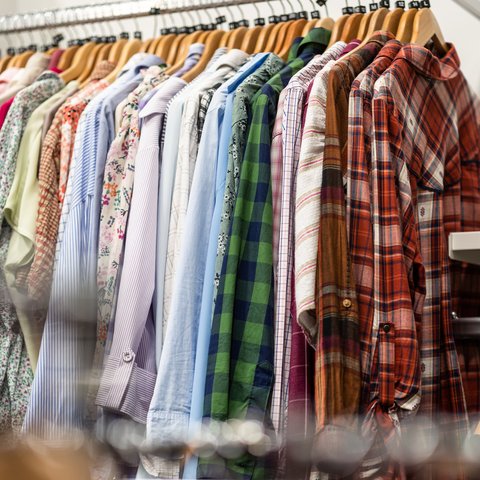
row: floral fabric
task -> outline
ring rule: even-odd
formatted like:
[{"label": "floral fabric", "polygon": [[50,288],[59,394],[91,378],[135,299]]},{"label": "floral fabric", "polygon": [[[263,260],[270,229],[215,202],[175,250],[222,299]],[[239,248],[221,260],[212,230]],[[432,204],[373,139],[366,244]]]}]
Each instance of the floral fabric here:
[{"label": "floral fabric", "polygon": [[106,341],[108,326],[113,310],[115,292],[118,284],[118,277],[133,186],[136,154],[140,137],[138,107],[139,100],[148,92],[167,79],[164,68],[159,66],[152,66],[146,72],[145,77],[138,87],[129,94],[127,103],[123,111],[121,127],[109,150],[104,175],[100,221],[97,276],[98,299],[97,338],[97,352],[95,358],[101,362],[103,358],[103,350]]},{"label": "floral fabric", "polygon": [[13,182],[19,145],[27,122],[32,113],[41,103],[61,89],[65,85],[59,76],[51,72],[44,72],[34,83],[17,94],[8,114],[4,125],[0,131],[0,227],[2,231],[0,237],[0,342],[0,432],[10,431],[19,432],[22,425],[28,403],[33,374],[14,306],[8,292],[6,281],[3,270],[5,263],[11,233],[11,229],[7,224],[3,225],[5,204]]}]

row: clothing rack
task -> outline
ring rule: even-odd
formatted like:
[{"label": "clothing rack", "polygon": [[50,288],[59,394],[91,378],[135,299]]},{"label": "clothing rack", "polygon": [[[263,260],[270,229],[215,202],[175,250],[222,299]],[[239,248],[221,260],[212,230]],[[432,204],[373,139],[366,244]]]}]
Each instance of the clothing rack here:
[{"label": "clothing rack", "polygon": [[[86,5],[54,10],[35,12],[19,15],[12,15],[0,17],[0,34],[18,33],[63,27],[70,27],[87,24],[117,21],[146,17],[156,15],[164,15],[203,10],[212,10],[226,7],[266,2],[269,0],[251,0],[217,1],[213,2],[200,0],[194,4],[169,7],[167,3],[159,7],[156,1],[147,0],[136,2],[113,2],[103,4],[99,7],[92,5]],[[129,11],[118,13],[113,13],[116,9]],[[74,16],[73,20],[64,18],[69,16]],[[99,8],[103,14],[97,15]],[[81,10],[82,18],[78,18]],[[21,25],[17,25],[20,19]]]}]

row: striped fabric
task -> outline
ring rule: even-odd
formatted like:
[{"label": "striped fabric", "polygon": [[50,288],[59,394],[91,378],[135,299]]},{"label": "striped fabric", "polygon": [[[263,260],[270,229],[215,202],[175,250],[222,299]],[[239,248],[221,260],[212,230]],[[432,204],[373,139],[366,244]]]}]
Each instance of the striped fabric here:
[{"label": "striped fabric", "polygon": [[148,66],[160,63],[160,59],[153,55],[142,55],[139,63],[138,57],[130,61],[134,64],[119,79],[92,100],[81,116],[75,142],[72,164],[57,239],[56,261],[49,307],[29,406],[25,420],[24,431],[47,437],[56,437],[74,428],[80,428],[84,426],[85,388],[89,381],[90,369],[95,344],[96,310],[96,265],[101,184],[108,148],[114,137],[113,113],[116,105],[143,80],[139,70]]},{"label": "striped fabric", "polygon": [[[319,235],[318,227],[320,212],[320,192],[325,133],[327,81],[330,70],[335,63],[331,59],[322,69],[309,86],[309,96],[304,108],[305,125],[303,131],[297,176],[295,188],[295,250],[294,254],[295,274],[296,306],[298,322],[312,343],[316,337],[315,302],[315,292]],[[331,47],[341,51],[346,46],[343,41]]]}]

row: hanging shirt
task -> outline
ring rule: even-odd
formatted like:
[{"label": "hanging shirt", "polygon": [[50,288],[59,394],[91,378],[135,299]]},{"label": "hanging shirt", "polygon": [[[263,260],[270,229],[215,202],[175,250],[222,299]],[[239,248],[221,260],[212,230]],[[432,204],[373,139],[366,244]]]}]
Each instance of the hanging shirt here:
[{"label": "hanging shirt", "polygon": [[[204,396],[213,309],[213,300],[215,283],[214,278],[215,265],[217,256],[221,216],[225,201],[227,168],[229,156],[229,144],[232,137],[234,106],[241,85],[249,78],[261,69],[271,54],[263,53],[256,55],[246,64],[239,71],[234,77],[220,87],[213,100],[212,110],[209,109],[210,120],[215,112],[216,106],[220,103],[220,111],[224,109],[218,145],[215,185],[211,185],[211,190],[215,192],[211,224],[206,255],[204,276],[198,325],[198,335],[196,348],[192,395],[189,423],[189,435],[195,435],[200,427],[203,413]],[[183,478],[195,478],[198,461],[197,457],[190,457],[184,469]],[[212,175],[212,180],[205,180],[207,189],[210,181],[214,181]],[[210,135],[211,129],[205,130],[205,135]],[[209,119],[207,126],[214,126]],[[272,76],[266,74],[267,78]],[[195,210],[193,204],[191,209]]]},{"label": "hanging shirt", "polygon": [[[213,365],[213,375],[207,377],[206,394],[206,414],[217,420],[225,420],[229,418],[246,419],[255,412],[254,417],[270,424],[268,407],[273,381],[273,282],[272,237],[272,210],[270,164],[271,137],[279,94],[293,75],[305,66],[315,55],[324,51],[330,37],[330,32],[323,29],[313,29],[298,46],[297,57],[291,61],[262,87],[252,99],[252,120],[241,171],[238,198],[235,205],[230,242],[221,275],[213,322],[209,362]],[[202,459],[199,464],[199,473],[214,478],[245,475],[253,479],[269,476],[264,463],[246,453],[241,457],[233,460],[225,460],[218,457],[211,459]]]},{"label": "hanging shirt", "polygon": [[[237,71],[249,56],[240,50],[232,49],[218,61],[210,75],[198,83],[189,91],[184,103],[180,132],[180,138],[175,172],[175,176],[170,215],[170,222],[168,230],[168,242],[164,289],[164,303],[163,322],[168,324],[170,306],[177,263],[181,247],[185,223],[185,217],[189,200],[190,189],[195,169],[199,141],[196,121],[198,117],[201,96],[208,89],[231,73]],[[213,141],[218,141],[218,137]]]},{"label": "hanging shirt", "polygon": [[[453,45],[441,59],[425,48],[415,45],[407,45],[402,48],[388,69],[376,82],[372,104],[373,120],[372,163],[372,204],[374,263],[374,294],[373,335],[378,332],[376,351],[378,358],[373,374],[379,383],[378,392],[372,400],[373,408],[382,406],[392,419],[392,428],[401,428],[395,420],[418,411],[447,432],[444,439],[451,448],[461,448],[468,428],[468,422],[461,378],[451,324],[451,280],[449,269],[447,238],[449,231],[461,229],[462,196],[479,205],[479,129],[475,119],[475,110],[469,88],[459,69],[459,58]],[[409,277],[416,274],[416,264],[410,256],[419,250],[425,272],[426,292],[421,323],[415,324],[414,291],[410,290]]]},{"label": "hanging shirt", "polygon": [[1,293],[0,304],[1,316],[0,331],[2,340],[0,350],[0,377],[1,381],[0,392],[0,431],[5,432],[12,429],[19,433],[27,408],[30,388],[33,379],[33,375],[15,310],[9,294],[3,270],[6,259],[11,230],[7,224],[3,224],[4,214],[4,207],[13,182],[19,145],[27,122],[33,111],[45,100],[55,93],[64,85],[62,80],[57,75],[47,71],[42,75],[30,86],[18,93],[7,116],[7,121],[0,132],[0,202],[1,206],[0,221],[0,264],[1,268],[0,279],[0,289]]},{"label": "hanging shirt", "polygon": [[394,37],[389,33],[376,33],[363,48],[338,61],[331,69],[328,80],[324,156],[322,165],[320,203],[316,311],[317,320],[315,394],[316,402],[317,431],[321,431],[327,424],[344,421],[347,428],[355,428],[360,398],[360,358],[358,320],[355,286],[347,242],[343,175],[346,167],[346,147],[348,116],[348,95],[354,78],[371,63],[384,44]]},{"label": "hanging shirt", "polygon": [[[103,174],[108,148],[114,137],[114,109],[123,96],[137,87],[142,79],[141,70],[149,66],[163,63],[157,56],[146,54],[137,54],[132,57],[115,82],[96,97],[88,106],[82,115],[76,137],[71,171],[61,217],[57,245],[56,266],[49,306],[30,403],[25,422],[25,430],[47,436],[55,436],[67,429],[82,428],[84,421],[84,397],[81,392],[88,377],[95,343],[96,295],[96,267],[99,219]],[[62,379],[61,385],[57,380],[59,374]]]},{"label": "hanging shirt", "polygon": [[0,94],[0,104],[14,96],[24,88],[32,84],[42,72],[48,68],[50,57],[42,53],[38,52],[32,55],[28,60],[25,66],[14,78],[9,84],[7,88]]},{"label": "hanging shirt", "polygon": [[79,84],[77,82],[77,88],[75,89],[69,90],[65,88],[61,91],[64,95],[58,95],[56,102],[52,103],[49,108],[44,114],[44,118],[41,135],[41,142],[43,147],[43,142],[46,135],[50,127],[57,112],[67,99],[77,92],[79,88]]},{"label": "hanging shirt", "polygon": [[[124,272],[131,269],[131,273],[123,276],[120,284],[119,297],[117,308],[116,323],[124,321],[134,325],[131,336],[128,336],[129,343],[128,348],[137,345],[140,336],[144,336],[146,332],[153,333],[154,342],[158,340],[151,326],[154,321],[152,305],[154,294],[153,290],[148,291],[148,285],[155,284],[156,248],[150,249],[148,243],[152,238],[148,235],[142,234],[140,239],[136,237],[138,229],[132,229],[130,223],[127,233],[124,264]],[[155,95],[139,115],[142,122],[142,130],[137,157],[138,168],[147,169],[153,169],[153,174],[146,183],[154,181],[156,194],[153,200],[146,196],[142,196],[143,201],[139,203],[139,228],[146,222],[153,225],[155,230],[148,230],[156,242],[156,231],[158,215],[152,215],[158,208],[159,161],[161,155],[159,134],[162,130],[166,109],[169,102],[187,83],[181,79],[171,77],[159,86]],[[141,285],[146,285],[147,295],[144,288],[140,290],[131,287],[131,282],[135,283],[136,275],[142,275]],[[141,464],[139,470],[140,479],[147,478],[148,474]],[[144,202],[148,202],[148,215],[141,215],[140,205],[147,208]],[[148,458],[141,456],[145,467],[151,470]],[[136,182],[133,187],[135,196],[136,187],[144,189],[143,184]],[[133,210],[133,197],[132,200],[131,223],[137,215]],[[135,252],[140,249],[143,253],[138,259]],[[132,254],[127,253],[127,249],[133,248]],[[155,363],[158,365],[158,356]],[[155,354],[157,349],[155,345]]]},{"label": "hanging shirt", "polygon": [[204,71],[198,77],[171,99],[167,106],[161,134],[161,147],[162,153],[158,205],[156,287],[154,303],[157,341],[157,365],[160,357],[166,325],[163,318],[165,273],[167,256],[169,228],[172,197],[179,143],[180,124],[183,112],[183,105],[189,90],[208,76],[214,69],[214,65],[226,52],[227,48],[218,48]]},{"label": "hanging shirt", "polygon": [[68,99],[57,112],[44,140],[41,153],[38,176],[39,182],[39,202],[35,238],[36,249],[27,280],[29,296],[43,307],[48,304],[52,276],[55,251],[61,211],[65,195],[77,129],[81,115],[91,100],[109,85],[106,81],[101,80],[114,69],[114,64],[103,60],[95,69],[88,84],[75,95]]},{"label": "hanging shirt", "polygon": [[65,50],[63,49],[57,48],[52,54],[50,57],[50,61],[48,65],[48,69],[50,69],[57,68],[60,60]]},{"label": "hanging shirt", "polygon": [[[96,404],[113,411],[117,410],[138,421],[144,422],[146,418],[147,406],[138,403],[136,397],[132,398],[132,405],[128,401],[130,384],[136,392],[136,375],[130,371],[134,367],[143,371],[141,382],[146,392],[144,398],[148,398],[148,386],[153,393],[156,366],[154,341],[145,345],[138,353],[134,352],[133,362],[129,365],[121,360],[125,355],[125,348],[117,347],[119,337],[122,344],[126,340],[122,325],[113,325],[114,333],[110,351],[104,349],[107,337],[107,330],[115,312],[114,301],[121,276],[123,250],[135,174],[135,163],[140,137],[138,110],[138,100],[146,93],[169,78],[164,74],[165,66],[152,66],[145,72],[145,77],[138,87],[128,95],[128,101],[124,109],[121,127],[110,148],[105,168],[100,223],[97,278],[99,315],[97,321],[97,342],[93,367],[100,376],[103,363],[104,367],[96,401]],[[94,379],[93,384],[94,390],[98,379]],[[135,342],[131,347],[138,348]],[[148,373],[151,381],[147,383]],[[121,378],[125,379],[123,386]]]},{"label": "hanging shirt", "polygon": [[[274,141],[280,137],[280,155],[271,155],[272,195],[272,205],[277,205],[277,208],[273,207],[273,252],[278,251],[273,255],[274,274],[276,279],[274,296],[275,300],[275,382],[273,390],[271,407],[273,424],[277,434],[283,435],[286,424],[287,397],[291,336],[290,314],[291,310],[291,277],[293,269],[294,213],[295,183],[301,144],[302,118],[304,102],[309,83],[315,76],[329,61],[337,59],[344,45],[343,42],[333,46],[324,53],[315,57],[290,80],[286,88],[281,92],[277,108],[277,120],[280,116],[280,122],[276,121],[273,132],[271,153],[274,153]],[[274,190],[274,177],[278,178]],[[279,228],[275,236],[275,224]],[[275,222],[275,212],[279,216]],[[279,262],[275,264],[275,256]]]},{"label": "hanging shirt", "polygon": [[14,96],[4,102],[0,107],[0,129],[2,128],[8,113],[15,98]]},{"label": "hanging shirt", "polygon": [[77,88],[78,83],[74,81],[69,83],[66,87],[42,103],[31,115],[26,125],[18,151],[14,179],[5,206],[4,215],[12,230],[7,257],[4,266],[6,279],[13,300],[17,309],[17,313],[25,340],[32,368],[35,369],[40,344],[42,327],[41,312],[37,311],[36,305],[30,303],[26,290],[26,278],[33,259],[35,247],[35,229],[39,198],[39,188],[37,176],[41,142],[41,132],[44,114],[57,99],[65,95],[65,90],[72,92]]}]

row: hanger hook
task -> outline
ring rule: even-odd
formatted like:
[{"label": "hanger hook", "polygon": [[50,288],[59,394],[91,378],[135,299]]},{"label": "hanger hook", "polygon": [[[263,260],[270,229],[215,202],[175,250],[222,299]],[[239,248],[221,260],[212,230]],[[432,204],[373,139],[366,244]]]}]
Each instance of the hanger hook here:
[{"label": "hanger hook", "polygon": [[290,0],[286,0],[291,10],[290,13],[294,13],[294,8]]}]

